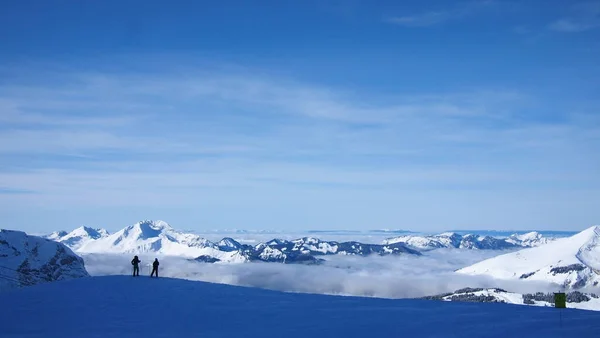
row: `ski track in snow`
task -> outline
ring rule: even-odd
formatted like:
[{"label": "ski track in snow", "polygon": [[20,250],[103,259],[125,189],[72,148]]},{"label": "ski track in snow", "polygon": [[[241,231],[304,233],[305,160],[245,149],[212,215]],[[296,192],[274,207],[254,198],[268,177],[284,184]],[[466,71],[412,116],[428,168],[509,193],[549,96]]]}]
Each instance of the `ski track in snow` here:
[{"label": "ski track in snow", "polygon": [[[0,303],[10,305],[0,307],[0,336],[4,338],[29,337],[62,338],[79,337],[249,337],[278,336],[290,338],[303,337],[350,337],[367,336],[402,337],[406,336],[427,337],[546,337],[594,337],[600,335],[600,316],[598,312],[498,304],[443,302],[420,300],[395,300],[286,293],[257,289],[164,278],[154,279],[146,277],[110,276],[106,277],[93,277],[47,284],[0,294]],[[559,320],[559,311],[562,311],[562,326]]]}]

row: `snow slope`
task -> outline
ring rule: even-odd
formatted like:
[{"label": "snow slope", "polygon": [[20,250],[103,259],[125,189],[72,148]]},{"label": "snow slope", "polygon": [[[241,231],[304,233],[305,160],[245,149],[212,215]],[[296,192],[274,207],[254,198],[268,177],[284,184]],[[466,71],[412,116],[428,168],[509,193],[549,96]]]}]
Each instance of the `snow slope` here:
[{"label": "snow slope", "polygon": [[65,231],[52,232],[54,233],[44,237],[64,244],[74,250],[78,249],[89,242],[109,236],[109,232],[104,229],[95,229],[88,227],[82,226],[68,233]]},{"label": "snow slope", "polygon": [[62,244],[40,237],[27,235],[23,232],[0,229],[0,289],[4,290],[24,286],[30,286],[35,284],[90,276],[85,269],[83,260],[72,252],[69,248]]},{"label": "snow slope", "polygon": [[0,294],[0,303],[12,305],[0,307],[0,337],[54,338],[87,337],[242,337],[284,337],[288,338],[323,337],[477,337],[485,338],[504,337],[595,337],[600,331],[600,312],[562,309],[562,325],[559,319],[559,310],[551,308],[482,303],[439,302],[424,300],[396,300],[286,293],[257,289],[162,278],[152,279],[147,277],[111,276],[90,278],[47,284]]},{"label": "snow slope", "polygon": [[386,239],[383,243],[386,244],[403,243],[420,250],[429,250],[441,248],[456,248],[486,250],[496,250],[538,246],[552,241],[554,239],[547,238],[536,232],[529,233],[520,235],[514,234],[506,238],[498,238],[490,236],[481,236],[473,234],[462,235],[454,232],[448,232],[440,234],[427,236],[417,235],[405,235]]},{"label": "snow slope", "polygon": [[486,275],[501,279],[522,279],[555,283],[564,288],[576,289],[588,286],[596,286],[600,280],[600,263],[600,229],[597,225],[583,231],[571,237],[559,239],[548,244],[533,248],[526,249],[492,258],[475,264],[457,271],[459,273],[474,275]]},{"label": "snow slope", "polygon": [[593,232],[591,239],[584,244],[577,252],[576,257],[584,264],[589,267],[598,274],[600,274],[600,226],[598,226],[591,228]]}]

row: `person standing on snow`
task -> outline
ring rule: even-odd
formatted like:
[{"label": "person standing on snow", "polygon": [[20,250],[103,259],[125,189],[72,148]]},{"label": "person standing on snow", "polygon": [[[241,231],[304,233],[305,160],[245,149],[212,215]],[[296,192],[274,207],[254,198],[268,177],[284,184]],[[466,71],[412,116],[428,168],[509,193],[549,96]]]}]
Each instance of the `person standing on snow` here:
[{"label": "person standing on snow", "polygon": [[139,276],[139,263],[141,263],[141,262],[136,254],[131,262],[131,263],[133,266],[133,276]]},{"label": "person standing on snow", "polygon": [[157,258],[155,258],[155,261],[153,263],[153,267],[150,278],[151,276],[152,278],[155,273],[157,278],[158,276],[158,272],[159,262]]}]

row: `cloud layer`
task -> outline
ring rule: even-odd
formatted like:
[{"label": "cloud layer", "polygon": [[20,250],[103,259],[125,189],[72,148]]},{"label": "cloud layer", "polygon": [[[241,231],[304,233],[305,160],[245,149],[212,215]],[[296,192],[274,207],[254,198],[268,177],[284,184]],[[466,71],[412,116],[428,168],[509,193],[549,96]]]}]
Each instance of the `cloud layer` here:
[{"label": "cloud layer", "polygon": [[[161,272],[163,276],[211,282],[254,287],[290,292],[295,292],[391,298],[412,298],[449,292],[465,287],[501,287],[514,292],[523,292],[552,291],[552,286],[544,284],[493,280],[489,278],[468,276],[453,273],[453,271],[498,254],[493,251],[459,250],[436,250],[421,257],[402,256],[398,257],[351,257],[337,256],[327,257],[327,262],[320,266],[288,265],[268,263],[230,264],[217,264],[197,263],[171,257],[158,258],[161,262]],[[83,255],[87,270],[93,275],[130,274],[131,269],[129,255]],[[143,262],[153,262],[154,256],[140,256]],[[142,273],[150,273],[142,268]]]}]

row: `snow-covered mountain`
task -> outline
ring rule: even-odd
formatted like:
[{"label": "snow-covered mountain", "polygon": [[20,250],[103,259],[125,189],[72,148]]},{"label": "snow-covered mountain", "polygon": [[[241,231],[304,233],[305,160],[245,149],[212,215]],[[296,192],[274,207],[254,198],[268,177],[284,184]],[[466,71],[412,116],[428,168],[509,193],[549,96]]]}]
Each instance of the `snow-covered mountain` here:
[{"label": "snow-covered mountain", "polygon": [[89,276],[84,266],[83,260],[63,244],[36,236],[27,235],[24,232],[0,229],[0,281],[1,289],[34,285],[40,283],[84,277]]},{"label": "snow-covered mountain", "polygon": [[387,245],[367,244],[356,242],[345,242],[325,241],[312,237],[305,237],[294,240],[275,239],[255,245],[242,244],[231,238],[226,237],[215,243],[195,234],[187,233],[175,230],[168,223],[161,221],[142,221],[110,235],[102,235],[95,239],[89,236],[79,241],[69,240],[75,238],[83,238],[71,234],[78,234],[82,232],[81,228],[68,234],[60,233],[51,234],[48,238],[56,238],[81,253],[129,253],[133,254],[152,253],[164,255],[188,257],[204,262],[232,262],[236,263],[256,261],[290,263],[317,263],[321,261],[315,256],[330,255],[359,255],[364,256],[372,254],[383,255],[405,254],[420,255],[419,251],[409,248],[404,243],[396,243]]},{"label": "snow-covered mountain", "polygon": [[45,236],[45,238],[62,243],[74,250],[76,250],[87,243],[91,241],[103,238],[109,236],[109,232],[104,229],[96,229],[88,227],[82,226],[70,232],[62,231],[53,232],[49,235]]},{"label": "snow-covered mountain", "polygon": [[387,244],[403,243],[413,248],[421,250],[429,250],[441,248],[459,248],[464,249],[495,250],[510,249],[526,247],[533,247],[548,243],[554,239],[546,238],[537,232],[533,232],[521,235],[514,234],[507,238],[498,238],[490,236],[481,236],[473,234],[462,235],[454,232],[449,232],[440,234],[424,236],[414,235],[405,235],[387,239],[382,243]]},{"label": "snow-covered mountain", "polygon": [[540,246],[498,256],[461,269],[456,272],[473,275],[488,275],[495,278],[504,279],[515,279],[539,281],[543,281],[557,284],[566,289],[577,289],[588,286],[597,286],[600,281],[600,226],[593,226],[571,237],[558,239],[545,245]]},{"label": "snow-covered mountain", "polygon": [[[551,293],[519,294],[496,288],[464,288],[454,292],[433,296],[424,297],[424,299],[449,301],[468,302],[483,302],[504,303],[522,305],[545,306],[554,306],[554,295]],[[600,311],[600,297],[592,293],[583,293],[576,291],[567,293],[566,298],[568,308],[573,308]]]}]

